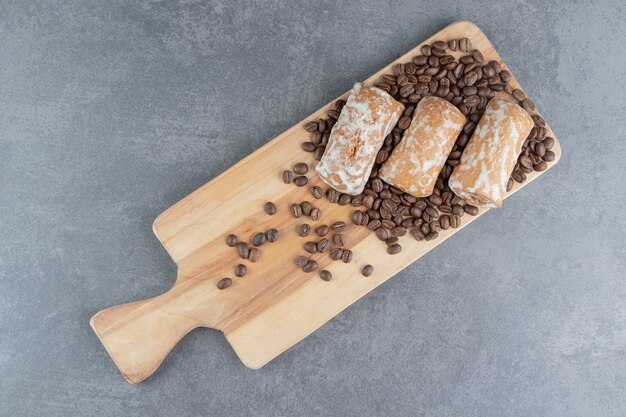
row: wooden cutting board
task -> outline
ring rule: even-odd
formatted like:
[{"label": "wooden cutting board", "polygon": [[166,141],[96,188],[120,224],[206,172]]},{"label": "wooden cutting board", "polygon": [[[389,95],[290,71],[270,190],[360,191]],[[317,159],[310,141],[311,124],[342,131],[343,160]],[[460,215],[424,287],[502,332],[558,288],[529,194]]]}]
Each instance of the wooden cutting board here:
[{"label": "wooden cutting board", "polygon": [[[311,155],[302,151],[299,145],[309,137],[303,128],[304,122],[299,122],[264,146],[162,213],[154,222],[154,232],[178,266],[178,277],[172,289],[160,296],[106,309],[96,314],[90,324],[125,378],[132,383],[140,382],[152,374],[177,342],[192,329],[202,326],[221,330],[243,363],[250,368],[258,369],[304,338],[354,302],[461,229],[441,231],[437,240],[417,242],[408,236],[401,238],[402,253],[392,256],[387,254],[385,245],[365,228],[351,225],[350,218],[354,207],[331,204],[325,199],[315,200],[309,193],[309,186],[300,188],[282,183],[281,172],[299,161],[316,164]],[[304,220],[292,218],[288,210],[289,203],[310,200],[322,210],[322,218],[315,224],[327,224],[341,219],[350,225],[346,232],[347,246],[353,250],[355,259],[349,264],[331,261],[327,253],[314,255],[321,267],[331,271],[335,279],[329,282],[322,281],[316,273],[305,273],[294,265],[295,257],[305,253],[302,246],[306,240],[296,235],[295,228]],[[253,233],[273,227],[279,228],[281,238],[276,242],[262,245],[260,262],[248,265],[249,273],[243,278],[234,278],[234,267],[240,262],[235,249],[225,245],[225,235],[232,233],[249,242]],[[467,37],[484,55],[486,61],[495,60],[508,69],[489,41],[477,26],[467,21],[456,21],[424,42]],[[421,44],[369,78],[367,82],[375,82],[396,63],[406,62],[419,53]],[[215,285],[222,277],[233,277],[234,284],[226,290],[218,290]],[[262,211],[265,201],[274,201],[279,212],[271,217]],[[304,120],[314,120],[322,116],[334,104],[334,100]],[[366,279],[359,272],[368,262],[374,266],[374,274]],[[516,184],[510,195],[543,173],[530,173],[524,185]],[[309,185],[324,185],[311,170]],[[553,167],[561,155],[559,142],[555,141],[556,160],[548,165]],[[465,215],[462,222],[463,228],[477,218]],[[512,86],[521,88],[513,77]],[[555,136],[548,126],[549,136]]]}]

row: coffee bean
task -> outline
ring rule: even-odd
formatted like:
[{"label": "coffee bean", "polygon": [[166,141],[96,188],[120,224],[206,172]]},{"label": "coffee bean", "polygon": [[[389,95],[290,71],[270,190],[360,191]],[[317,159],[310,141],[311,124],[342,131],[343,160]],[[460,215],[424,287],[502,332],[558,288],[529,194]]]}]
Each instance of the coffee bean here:
[{"label": "coffee bean", "polygon": [[388,219],[383,219],[381,222],[382,227],[383,227],[390,230],[394,228],[395,227],[395,223],[392,220]]},{"label": "coffee bean", "polygon": [[307,262],[307,258],[304,256],[301,255],[296,258],[295,263],[298,268],[302,268]]},{"label": "coffee bean", "polygon": [[537,164],[536,163],[533,167],[534,170],[539,172],[544,171],[547,169],[547,165],[546,162],[542,161]]},{"label": "coffee bean", "polygon": [[337,248],[336,248],[332,250],[330,254],[330,258],[333,260],[338,260],[342,258],[343,254],[343,249]]},{"label": "coffee bean", "polygon": [[271,202],[266,202],[264,206],[264,210],[266,214],[271,215],[272,215],[276,214],[277,210],[275,204]]},{"label": "coffee bean", "polygon": [[317,244],[318,243],[309,241],[310,242],[306,242],[303,246],[306,251],[310,253],[318,253]]},{"label": "coffee bean", "polygon": [[553,137],[546,137],[542,142],[546,150],[552,150],[553,147],[555,142]]},{"label": "coffee bean", "polygon": [[328,189],[326,195],[329,202],[333,203],[337,203],[339,199],[339,192],[333,189]]},{"label": "coffee bean", "polygon": [[236,245],[238,241],[237,237],[233,234],[229,234],[226,239],[226,242],[228,246],[232,247]]},{"label": "coffee bean", "polygon": [[407,234],[407,229],[401,226],[397,226],[391,230],[392,235],[399,237]]},{"label": "coffee bean", "polygon": [[249,249],[246,243],[242,242],[240,242],[236,245],[238,253],[241,258],[246,259],[248,258],[250,250]]},{"label": "coffee bean", "polygon": [[463,38],[459,40],[459,49],[463,52],[469,52],[472,47],[472,45],[471,41],[467,38]]},{"label": "coffee bean", "polygon": [[436,231],[432,231],[426,235],[425,240],[429,241],[432,240],[436,239],[438,236],[438,232]]},{"label": "coffee bean", "polygon": [[313,157],[315,159],[313,160],[319,161],[322,159],[325,149],[325,147],[323,146],[319,146],[315,149]]},{"label": "coffee bean", "polygon": [[353,224],[357,225],[361,225],[361,224],[363,220],[363,212],[358,210],[352,213],[352,218]]},{"label": "coffee bean", "polygon": [[527,112],[532,113],[536,111],[536,108],[534,104],[530,99],[526,98],[523,100],[522,101],[522,106]]},{"label": "coffee bean", "polygon": [[254,236],[252,242],[254,246],[260,246],[264,244],[266,242],[267,238],[266,234],[261,232],[254,234]]},{"label": "coffee bean", "polygon": [[329,248],[329,240],[326,238],[324,238],[317,242],[317,251],[321,253],[322,253],[326,252]]},{"label": "coffee bean", "polygon": [[453,215],[450,219],[450,225],[451,227],[456,229],[457,228],[461,225],[461,220],[460,216],[457,215]]},{"label": "coffee bean", "polygon": [[238,264],[236,268],[235,269],[235,275],[238,277],[243,277],[247,272],[247,268],[246,266],[242,264]]},{"label": "coffee bean", "polygon": [[321,216],[321,210],[317,208],[313,208],[311,211],[310,216],[311,220],[316,221],[318,221]]},{"label": "coffee bean", "polygon": [[340,206],[344,206],[350,204],[352,199],[350,195],[346,194],[341,194],[337,202]]},{"label": "coffee bean", "polygon": [[383,190],[383,182],[379,178],[375,178],[372,182],[371,186],[373,191],[377,193],[378,193]]},{"label": "coffee bean", "polygon": [[318,267],[318,263],[316,261],[312,260],[308,260],[304,266],[303,267],[303,271],[307,273],[313,272],[313,271],[317,270]]},{"label": "coffee bean", "polygon": [[296,186],[300,187],[305,186],[308,182],[308,178],[305,176],[297,176],[299,177],[295,177],[294,181],[293,181]]},{"label": "coffee bean", "polygon": [[479,211],[478,207],[472,205],[466,204],[464,207],[464,211],[468,214],[472,216],[476,216],[479,212]]},{"label": "coffee bean", "polygon": [[302,209],[300,205],[295,203],[290,205],[290,211],[292,215],[294,218],[298,218],[302,216]]},{"label": "coffee bean", "polygon": [[458,41],[457,39],[453,39],[448,41],[448,48],[453,51],[456,51],[458,48]]},{"label": "coffee bean", "polygon": [[385,242],[387,246],[390,246],[394,244],[398,243],[399,239],[398,237],[394,236],[390,236]]},{"label": "coffee bean", "polygon": [[425,213],[429,215],[432,219],[434,219],[438,218],[439,214],[439,212],[434,208],[429,206],[425,209]]},{"label": "coffee bean", "polygon": [[456,204],[452,206],[452,212],[454,215],[463,216],[465,213],[463,206],[459,205],[460,204]]},{"label": "coffee bean", "polygon": [[507,192],[511,191],[514,185],[514,180],[511,178],[510,178],[507,180],[506,191]]},{"label": "coffee bean", "polygon": [[363,276],[367,277],[371,276],[373,272],[373,266],[368,264],[362,268],[361,272]]},{"label": "coffee bean", "polygon": [[441,229],[441,227],[439,221],[435,220],[429,223],[430,230],[433,231],[440,231]]},{"label": "coffee bean", "polygon": [[293,181],[294,177],[294,173],[290,170],[284,170],[282,174],[282,179],[285,184],[289,184]]},{"label": "coffee bean", "polygon": [[434,195],[429,196],[428,199],[433,205],[437,206],[441,205],[443,201],[441,197],[433,194]]},{"label": "coffee bean", "polygon": [[531,159],[527,156],[522,154],[518,160],[521,165],[528,167],[532,167],[532,163]]},{"label": "coffee bean", "polygon": [[332,279],[332,273],[327,270],[321,270],[319,274],[320,278],[325,281],[331,281]]},{"label": "coffee bean", "polygon": [[310,225],[305,223],[306,224],[301,224],[297,229],[297,234],[302,237],[304,237],[309,236],[309,235],[311,231],[311,227]]},{"label": "coffee bean", "polygon": [[554,161],[556,156],[555,153],[549,150],[547,151],[546,151],[543,157],[543,160],[549,162]]},{"label": "coffee bean", "polygon": [[447,49],[448,45],[446,42],[442,41],[436,41],[432,43],[432,47],[442,50],[443,50]]},{"label": "coffee bean", "polygon": [[516,170],[514,170],[511,176],[515,181],[519,183],[523,183],[526,179],[526,176],[524,172],[518,169]]},{"label": "coffee bean", "polygon": [[322,237],[326,236],[329,232],[330,230],[329,226],[325,225],[321,225],[316,228],[315,231],[318,236]]},{"label": "coffee bean", "polygon": [[332,224],[331,227],[335,232],[343,232],[346,228],[346,223],[342,221],[337,221]]},{"label": "coffee bean", "polygon": [[277,229],[274,228],[267,230],[266,233],[265,232],[267,239],[268,242],[272,242],[272,243],[277,241],[279,237],[279,232]]},{"label": "coffee bean", "polygon": [[222,278],[217,284],[217,288],[221,290],[225,289],[231,286],[232,284],[232,279],[230,278]]},{"label": "coffee bean", "polygon": [[324,194],[322,188],[318,186],[312,186],[310,189],[311,194],[317,199],[321,199],[322,198]]},{"label": "coffee bean", "polygon": [[316,146],[314,143],[310,142],[304,142],[301,144],[301,148],[306,152],[310,152],[311,153],[315,151],[316,150]]},{"label": "coffee bean", "polygon": [[314,208],[312,204],[308,201],[304,201],[300,203],[300,206],[302,210],[302,214],[306,216],[310,216],[311,212],[313,209]]},{"label": "coffee bean", "polygon": [[298,175],[303,175],[307,173],[308,173],[309,169],[308,165],[306,163],[300,162],[298,163],[296,163],[293,167],[293,172]]},{"label": "coffee bean", "polygon": [[257,262],[260,256],[260,253],[258,249],[256,248],[252,248],[249,250],[248,259],[249,261],[254,263]]},{"label": "coffee bean", "polygon": [[439,219],[439,223],[442,230],[448,230],[450,227],[450,217],[447,215],[442,215]]},{"label": "coffee bean", "polygon": [[378,228],[382,226],[380,225],[382,224],[380,220],[374,219],[376,220],[370,220],[370,222],[366,226],[369,230],[374,231]]},{"label": "coffee bean", "polygon": [[304,129],[308,132],[313,132],[317,130],[318,130],[318,126],[317,122],[313,121],[312,121],[305,124]]},{"label": "coffee bean", "polygon": [[333,236],[333,242],[336,246],[341,247],[343,247],[345,243],[344,235],[340,233],[338,233]]},{"label": "coffee bean", "polygon": [[351,205],[354,207],[358,207],[362,205],[363,203],[364,195],[359,195],[352,198]]},{"label": "coffee bean", "polygon": [[484,62],[484,58],[482,54],[478,49],[475,49],[471,51],[471,53],[476,63],[482,63]]},{"label": "coffee bean", "polygon": [[421,228],[415,227],[413,228],[411,228],[409,232],[414,239],[418,241],[420,241],[424,240],[425,236],[420,229]]},{"label": "coffee bean", "polygon": [[343,250],[342,256],[341,258],[344,263],[349,263],[351,262],[353,258],[353,254],[351,250],[347,249],[345,250]]},{"label": "coffee bean", "polygon": [[524,100],[526,97],[525,93],[520,89],[515,89],[514,88],[513,93],[514,98],[520,101]]},{"label": "coffee bean", "polygon": [[380,227],[375,230],[376,234],[379,240],[384,241],[388,240],[389,234],[388,230],[382,227]]},{"label": "coffee bean", "polygon": [[398,123],[398,127],[399,127],[404,130],[406,130],[409,126],[411,122],[411,118],[406,116],[402,116],[404,117],[401,117]]},{"label": "coffee bean", "polygon": [[392,255],[394,255],[400,253],[402,249],[401,245],[397,243],[395,243],[387,247],[387,252]]}]

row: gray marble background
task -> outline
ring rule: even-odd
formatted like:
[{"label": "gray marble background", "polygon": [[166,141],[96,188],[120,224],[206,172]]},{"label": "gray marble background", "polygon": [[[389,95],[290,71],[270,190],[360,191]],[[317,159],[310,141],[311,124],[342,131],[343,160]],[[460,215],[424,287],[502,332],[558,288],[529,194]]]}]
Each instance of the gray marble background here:
[{"label": "gray marble background", "polygon": [[[626,9],[620,0],[579,2],[534,0],[507,2],[479,1],[254,1],[0,1],[0,415],[7,416],[423,416],[624,416],[626,412],[626,235],[624,168],[626,145]],[[176,347],[153,377],[136,387],[125,382],[88,325],[89,317],[104,307],[157,295],[170,288],[177,270],[151,231],[152,220],[163,210],[340,93],[457,18],[471,19],[485,31],[561,140],[565,154],[559,165],[546,175],[360,301],[260,371],[244,368],[218,331],[196,329]]]}]

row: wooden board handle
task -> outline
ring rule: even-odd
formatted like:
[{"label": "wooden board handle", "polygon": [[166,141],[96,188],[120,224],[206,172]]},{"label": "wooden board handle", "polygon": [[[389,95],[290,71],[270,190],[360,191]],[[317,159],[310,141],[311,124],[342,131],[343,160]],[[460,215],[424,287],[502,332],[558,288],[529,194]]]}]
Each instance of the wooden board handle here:
[{"label": "wooden board handle", "polygon": [[112,307],[101,311],[94,315],[90,321],[92,327],[126,380],[133,384],[143,381],[153,373],[178,341],[190,331],[202,324],[197,319],[186,314],[175,307],[173,303],[167,301],[172,297],[167,293],[150,299]]}]

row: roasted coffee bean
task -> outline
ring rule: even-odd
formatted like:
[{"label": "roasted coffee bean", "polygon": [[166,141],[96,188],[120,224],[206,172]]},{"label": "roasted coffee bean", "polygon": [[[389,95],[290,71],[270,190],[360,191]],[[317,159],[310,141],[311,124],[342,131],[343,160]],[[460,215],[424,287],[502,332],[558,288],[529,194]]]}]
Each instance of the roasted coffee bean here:
[{"label": "roasted coffee bean", "polygon": [[554,161],[555,159],[555,153],[549,150],[547,151],[546,151],[543,157],[543,160],[549,162]]},{"label": "roasted coffee bean", "polygon": [[422,210],[414,206],[410,208],[409,212],[410,216],[414,217],[415,218],[420,218],[422,215]]},{"label": "roasted coffee bean", "polygon": [[395,223],[392,220],[388,219],[383,219],[381,222],[382,227],[383,227],[390,230],[394,228],[395,227]]},{"label": "roasted coffee bean", "polygon": [[423,45],[420,50],[421,54],[428,57],[429,56],[431,55],[432,49],[430,45]]},{"label": "roasted coffee bean", "polygon": [[246,243],[242,242],[240,242],[236,245],[238,253],[241,258],[246,259],[248,258],[250,250],[249,249]]},{"label": "roasted coffee bean", "polygon": [[232,284],[232,279],[230,278],[222,278],[217,284],[217,288],[221,290],[225,289],[231,286]]},{"label": "roasted coffee bean", "polygon": [[425,236],[418,227],[415,227],[410,229],[410,233],[413,238],[418,241],[420,241],[424,240]]},{"label": "roasted coffee bean", "polygon": [[434,195],[429,196],[428,199],[433,205],[437,206],[441,205],[443,201],[441,197],[433,194]]},{"label": "roasted coffee bean", "polygon": [[448,41],[448,48],[453,51],[456,51],[458,48],[458,41],[457,39],[453,39]]},{"label": "roasted coffee bean", "polygon": [[304,201],[300,203],[300,206],[302,210],[302,214],[306,216],[310,216],[312,209],[314,208],[312,204],[308,201]]},{"label": "roasted coffee bean", "polygon": [[312,260],[308,260],[304,266],[303,267],[303,271],[307,273],[313,272],[314,271],[318,269],[318,264],[316,261]]},{"label": "roasted coffee bean", "polygon": [[514,180],[511,178],[509,178],[507,182],[506,188],[506,192],[507,192],[511,191],[514,185]]},{"label": "roasted coffee bean", "polygon": [[450,219],[450,225],[451,227],[456,229],[457,228],[461,225],[461,220],[460,216],[457,215],[453,215]]},{"label": "roasted coffee bean", "polygon": [[500,78],[503,82],[507,83],[512,80],[510,79],[512,78],[510,72],[506,70],[502,70],[499,74]]},{"label": "roasted coffee bean", "polygon": [[475,49],[471,51],[471,53],[476,63],[482,63],[484,62],[484,58],[482,54],[478,49]]},{"label": "roasted coffee bean", "polygon": [[241,277],[245,276],[247,272],[247,268],[246,266],[242,264],[238,264],[236,268],[235,269],[235,276],[240,277]]},{"label": "roasted coffee bean", "polygon": [[343,249],[338,248],[334,248],[336,249],[331,250],[330,254],[330,258],[333,260],[338,260],[342,258],[343,254]]},{"label": "roasted coffee bean", "polygon": [[333,189],[328,189],[326,194],[327,196],[328,201],[332,203],[337,203],[339,199],[339,192]]},{"label": "roasted coffee bean", "polygon": [[546,162],[542,161],[537,164],[533,165],[533,168],[534,170],[539,172],[544,171],[547,169],[547,165]]},{"label": "roasted coffee bean", "polygon": [[260,246],[264,244],[267,240],[267,237],[265,233],[260,232],[255,234],[252,240],[253,245],[256,246]]},{"label": "roasted coffee bean", "polygon": [[302,268],[307,262],[307,258],[304,256],[300,255],[295,259],[295,263],[298,268]]},{"label": "roasted coffee bean", "polygon": [[552,150],[552,149],[554,145],[554,138],[550,137],[546,137],[542,142],[546,150],[548,151]]},{"label": "roasted coffee bean", "polygon": [[226,241],[227,245],[231,247],[235,246],[238,242],[237,236],[233,234],[229,234],[226,239]]},{"label": "roasted coffee bean", "polygon": [[387,247],[387,252],[392,255],[394,255],[399,253],[402,251],[402,247],[400,244],[396,243],[392,244]]},{"label": "roasted coffee bean", "polygon": [[296,163],[293,167],[293,172],[298,175],[303,175],[307,173],[308,173],[309,169],[308,165],[306,163],[300,162],[298,163]]},{"label": "roasted coffee bean", "polygon": [[522,106],[527,112],[532,113],[536,111],[536,108],[531,99],[525,98],[522,102]]},{"label": "roasted coffee bean", "polygon": [[404,130],[406,130],[409,126],[411,122],[411,118],[407,116],[402,116],[398,122],[398,127],[399,127]]},{"label": "roasted coffee bean", "polygon": [[372,231],[374,231],[380,227],[381,227],[381,223],[382,224],[380,220],[369,220],[371,221],[367,224],[367,228]]},{"label": "roasted coffee bean", "polygon": [[298,218],[302,216],[302,209],[300,205],[295,203],[290,205],[290,211],[292,215],[294,218]]},{"label": "roasted coffee bean", "polygon": [[271,202],[266,202],[264,206],[264,210],[266,214],[271,215],[272,215],[276,214],[277,210],[275,204]]},{"label": "roasted coffee bean", "polygon": [[514,170],[511,176],[515,181],[519,183],[523,183],[526,179],[526,176],[524,172],[518,169],[516,170]]},{"label": "roasted coffee bean", "polygon": [[520,89],[515,89],[514,88],[513,93],[514,98],[520,101],[524,100],[526,97],[525,93]]},{"label": "roasted coffee bean", "polygon": [[426,213],[433,219],[434,219],[438,218],[439,214],[438,210],[430,206],[425,209],[425,213]]},{"label": "roasted coffee bean", "polygon": [[463,208],[464,207],[459,204],[456,204],[452,206],[452,212],[454,215],[463,216],[465,212]]},{"label": "roasted coffee bean", "polygon": [[332,274],[330,271],[326,270],[322,270],[319,274],[320,278],[325,281],[331,281],[332,279]]},{"label": "roasted coffee bean", "polygon": [[293,182],[294,177],[294,173],[290,170],[284,170],[282,174],[282,179],[285,184],[289,184],[292,182]]},{"label": "roasted coffee bean", "polygon": [[311,231],[311,227],[310,225],[305,223],[306,224],[301,224],[297,229],[297,234],[302,237],[304,237],[309,236]]},{"label": "roasted coffee bean", "polygon": [[368,264],[362,268],[361,272],[363,276],[367,277],[371,276],[373,272],[373,266]]},{"label": "roasted coffee bean", "polygon": [[260,256],[260,253],[258,249],[256,248],[252,248],[249,250],[248,259],[249,261],[254,263],[257,262]]},{"label": "roasted coffee bean", "polygon": [[326,236],[329,232],[330,230],[329,226],[325,225],[321,225],[316,228],[315,231],[318,236],[322,237]]},{"label": "roasted coffee bean", "polygon": [[525,155],[521,155],[519,159],[518,160],[521,165],[527,167],[531,167],[532,169],[532,162],[530,158],[529,157]]},{"label": "roasted coffee bean", "polygon": [[448,45],[445,41],[436,41],[432,43],[432,47],[445,51],[447,49]]},{"label": "roasted coffee bean", "polygon": [[441,229],[441,227],[439,221],[436,220],[429,223],[430,229],[432,231],[440,231]]},{"label": "roasted coffee bean", "polygon": [[441,215],[439,219],[439,223],[442,230],[448,230],[450,227],[450,217],[447,215]]},{"label": "roasted coffee bean", "polygon": [[339,205],[343,206],[347,205],[351,203],[352,198],[350,195],[346,194],[341,194],[337,202]]},{"label": "roasted coffee bean", "polygon": [[314,144],[315,145],[319,145],[322,141],[322,132],[318,131],[314,131],[316,132],[312,132],[310,136],[310,142]]},{"label": "roasted coffee bean", "polygon": [[326,238],[324,238],[317,242],[317,251],[321,253],[322,253],[326,252],[329,248],[329,240]]},{"label": "roasted coffee bean", "polygon": [[341,258],[344,263],[349,263],[351,262],[353,258],[353,254],[351,250],[347,249],[345,250],[343,250],[342,256]]},{"label": "roasted coffee bean", "polygon": [[358,207],[362,205],[364,197],[364,195],[358,195],[353,197],[350,204],[354,207]]},{"label": "roasted coffee bean", "polygon": [[313,121],[306,123],[304,127],[307,132],[313,132],[318,130],[318,126],[317,122]]},{"label": "roasted coffee bean", "polygon": [[325,132],[326,130],[326,121],[323,119],[321,117],[318,121],[318,130],[321,132]]},{"label": "roasted coffee bean", "polygon": [[476,216],[479,212],[479,211],[478,207],[472,205],[466,204],[464,207],[464,211],[468,214],[472,216]]},{"label": "roasted coffee bean", "polygon": [[401,226],[406,228],[407,229],[411,228],[413,224],[413,219],[409,217],[409,218],[404,219],[400,224]]},{"label": "roasted coffee bean", "polygon": [[279,236],[279,232],[277,229],[273,228],[271,229],[270,229],[265,232],[267,239],[268,242],[275,242],[278,240]]},{"label": "roasted coffee bean", "polygon": [[306,152],[313,152],[316,150],[316,146],[314,143],[310,142],[304,142],[301,144],[301,148]]},{"label": "roasted coffee bean", "polygon": [[317,186],[312,186],[310,189],[311,194],[317,199],[321,199],[323,197],[324,193],[321,187]]},{"label": "roasted coffee bean", "polygon": [[377,193],[381,192],[383,189],[384,184],[383,183],[379,178],[375,178],[372,182],[371,186],[373,191]]},{"label": "roasted coffee bean", "polygon": [[299,177],[295,177],[294,181],[293,181],[296,186],[300,187],[305,186],[308,182],[308,178],[305,176],[297,176]]},{"label": "roasted coffee bean", "polygon": [[392,235],[398,237],[406,235],[407,231],[407,229],[401,226],[397,226],[391,230]]},{"label": "roasted coffee bean", "polygon": [[309,241],[304,244],[303,247],[307,252],[312,253],[316,253],[318,252],[317,248],[317,244],[318,243]]},{"label": "roasted coffee bean", "polygon": [[310,213],[310,216],[308,216],[312,219],[310,220],[317,221],[320,219],[321,215],[321,210],[317,208],[313,208]]},{"label": "roasted coffee bean", "polygon": [[463,52],[469,52],[472,47],[472,45],[471,41],[467,38],[463,38],[459,40],[459,49]]},{"label": "roasted coffee bean", "polygon": [[436,239],[438,236],[438,232],[436,231],[432,231],[426,235],[425,240],[428,241]]},{"label": "roasted coffee bean", "polygon": [[358,210],[352,213],[352,220],[353,224],[357,225],[361,225],[361,224],[363,220],[363,212]]},{"label": "roasted coffee bean", "polygon": [[384,241],[385,241],[389,238],[389,234],[388,230],[382,227],[380,227],[375,230],[376,234],[379,240]]},{"label": "roasted coffee bean", "polygon": [[335,232],[343,232],[346,228],[346,223],[342,221],[337,221],[332,224],[331,227]]},{"label": "roasted coffee bean", "polygon": [[323,146],[319,146],[315,149],[313,157],[315,159],[313,160],[319,161],[321,160],[325,150],[325,147]]},{"label": "roasted coffee bean", "polygon": [[345,239],[343,234],[339,233],[338,233],[333,236],[333,244],[339,247],[343,247],[345,243]]}]

